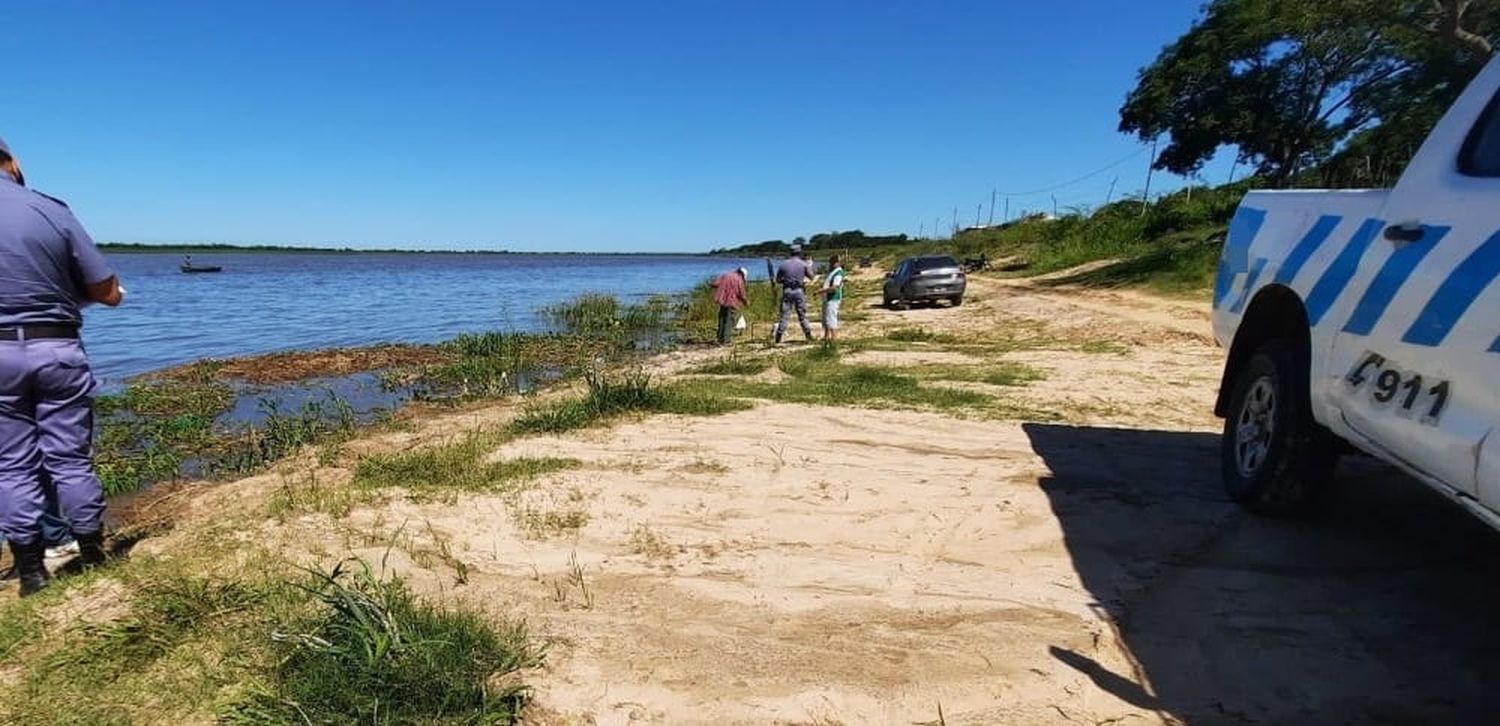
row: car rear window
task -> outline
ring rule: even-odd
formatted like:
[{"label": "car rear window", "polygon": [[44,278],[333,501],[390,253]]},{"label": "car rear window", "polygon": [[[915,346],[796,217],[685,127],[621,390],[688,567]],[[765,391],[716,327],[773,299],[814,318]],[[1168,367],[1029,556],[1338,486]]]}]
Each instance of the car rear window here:
[{"label": "car rear window", "polygon": [[958,261],[951,257],[927,257],[925,258],[919,258],[914,261],[914,271],[921,272],[937,269],[950,268],[955,268],[959,267]]}]

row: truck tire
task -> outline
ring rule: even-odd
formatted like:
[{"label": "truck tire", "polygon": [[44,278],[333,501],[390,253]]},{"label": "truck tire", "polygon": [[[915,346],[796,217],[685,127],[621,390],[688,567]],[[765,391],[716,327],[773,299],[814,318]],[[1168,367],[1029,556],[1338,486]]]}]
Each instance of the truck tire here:
[{"label": "truck tire", "polygon": [[963,298],[962,294],[957,296],[953,296],[950,300],[952,307],[957,307],[963,305]]},{"label": "truck tire", "polygon": [[1263,344],[1242,367],[1236,379],[1221,442],[1221,475],[1227,492],[1233,500],[1252,512],[1271,515],[1306,515],[1317,510],[1332,478],[1339,450],[1330,434],[1313,420],[1310,407],[1308,366],[1286,340],[1272,340]]}]

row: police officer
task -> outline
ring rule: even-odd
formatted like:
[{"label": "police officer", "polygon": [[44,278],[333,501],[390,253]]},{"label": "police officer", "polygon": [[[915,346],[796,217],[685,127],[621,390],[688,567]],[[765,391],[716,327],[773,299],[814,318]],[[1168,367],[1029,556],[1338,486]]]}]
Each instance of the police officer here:
[{"label": "police officer", "polygon": [[123,297],[116,275],[66,204],[26,188],[22,168],[4,141],[0,139],[0,531],[10,543],[23,597],[48,585],[40,520],[45,507],[44,479],[51,478],[64,518],[77,539],[85,567],[104,561],[102,530],[105,504],[101,487],[92,467],[93,397],[96,387],[80,338],[81,307],[91,302],[117,306]]}]

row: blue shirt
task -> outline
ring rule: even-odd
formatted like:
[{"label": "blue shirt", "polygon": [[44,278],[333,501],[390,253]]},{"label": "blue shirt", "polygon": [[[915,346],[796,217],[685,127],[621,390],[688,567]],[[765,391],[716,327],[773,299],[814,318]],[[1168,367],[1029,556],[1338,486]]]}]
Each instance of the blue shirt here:
[{"label": "blue shirt", "polygon": [[783,261],[778,268],[776,274],[776,283],[790,289],[799,289],[804,287],[806,282],[812,275],[812,263],[801,258],[792,257]]},{"label": "blue shirt", "polygon": [[8,174],[0,171],[0,328],[21,325],[51,324],[78,325],[82,323],[81,306],[86,303],[85,286],[106,281],[115,274],[80,223],[64,204],[15,183]]}]

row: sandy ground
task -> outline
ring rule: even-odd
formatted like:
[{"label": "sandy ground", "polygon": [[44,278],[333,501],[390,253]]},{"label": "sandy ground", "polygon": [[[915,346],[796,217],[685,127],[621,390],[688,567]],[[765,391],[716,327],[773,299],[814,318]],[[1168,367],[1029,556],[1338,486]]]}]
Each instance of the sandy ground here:
[{"label": "sandy ground", "polygon": [[[350,524],[369,533],[404,532],[398,551],[354,543],[354,551],[403,574],[428,595],[462,601],[503,617],[523,617],[550,648],[545,667],[525,677],[535,688],[533,723],[1018,723],[1390,723],[1494,720],[1492,661],[1500,640],[1482,625],[1496,599],[1497,537],[1416,485],[1366,461],[1346,465],[1335,514],[1317,521],[1287,522],[1248,517],[1226,500],[1217,485],[1217,422],[1210,414],[1221,355],[1209,338],[1205,305],[1124,292],[1067,290],[976,277],[964,307],[870,312],[848,332],[916,327],[968,337],[1007,327],[1039,331],[1058,343],[1005,354],[1048,375],[1011,395],[1054,414],[1044,423],[766,403],[744,412],[714,418],[655,417],[573,436],[514,440],[491,456],[569,456],[586,466],[549,477],[518,501],[479,496],[448,505],[396,501],[352,514]],[[505,420],[513,409],[497,407],[431,421],[384,441],[401,445]],[[898,365],[964,363],[974,356],[915,345],[912,352],[870,351],[867,361]],[[328,553],[351,544],[316,516],[278,529],[287,542],[323,539]],[[542,536],[523,525],[551,516],[584,524]],[[716,352],[675,354],[662,368],[677,371]],[[422,550],[450,552],[446,559],[406,556]]]}]

